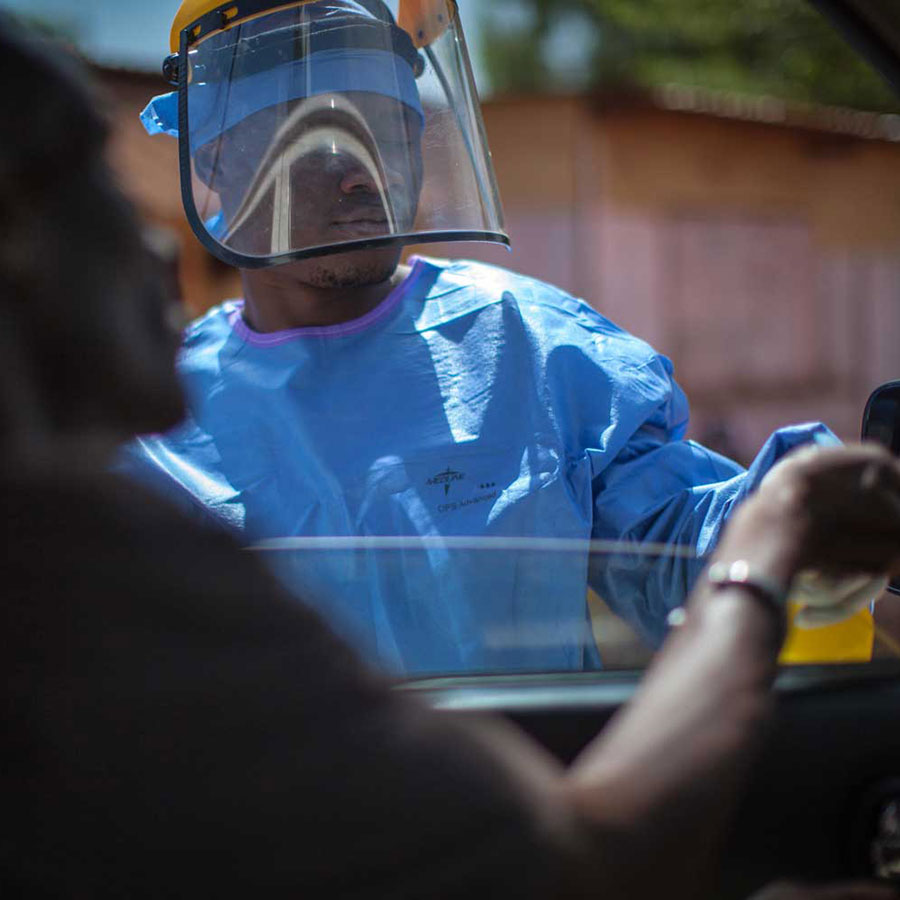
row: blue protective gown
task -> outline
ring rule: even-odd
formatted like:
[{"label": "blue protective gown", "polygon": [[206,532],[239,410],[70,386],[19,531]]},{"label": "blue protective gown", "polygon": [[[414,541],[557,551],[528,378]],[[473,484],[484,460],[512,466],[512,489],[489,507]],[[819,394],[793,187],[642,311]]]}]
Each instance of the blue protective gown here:
[{"label": "blue protective gown", "polygon": [[[241,531],[248,542],[284,536],[519,536],[677,543],[703,554],[711,550],[730,507],[756,485],[777,457],[801,442],[836,440],[823,425],[798,426],[775,433],[749,471],[684,438],[689,407],[666,358],[557,288],[485,264],[415,259],[411,276],[366,317],[336,326],[258,335],[245,326],[239,301],[224,303],[188,328],[179,365],[192,410],[187,422],[169,434],[144,438],[128,449],[126,467],[185,503]],[[662,641],[668,611],[682,602],[702,562],[683,558],[544,553],[459,551],[430,546],[427,550],[273,553],[282,576],[370,658],[403,673],[503,670],[574,670],[601,665],[590,631],[585,603],[587,582],[653,645]]]}]

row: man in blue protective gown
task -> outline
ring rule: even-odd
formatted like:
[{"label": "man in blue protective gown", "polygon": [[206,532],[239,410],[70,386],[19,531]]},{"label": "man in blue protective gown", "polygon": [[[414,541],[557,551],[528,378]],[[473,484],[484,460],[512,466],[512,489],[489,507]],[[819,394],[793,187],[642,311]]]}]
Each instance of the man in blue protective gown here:
[{"label": "man in blue protective gown", "polygon": [[272,10],[226,26],[189,0],[176,20],[169,69],[180,92],[153,100],[143,116],[149,131],[179,135],[188,218],[209,250],[241,268],[245,296],[215,308],[187,329],[179,368],[192,410],[187,421],[169,434],[145,437],[131,448],[125,465],[181,502],[243,533],[247,543],[292,537],[425,537],[422,546],[378,551],[374,546],[273,554],[283,577],[368,656],[399,672],[575,670],[603,665],[591,636],[585,598],[588,583],[653,646],[662,641],[670,609],[681,604],[703,562],[687,553],[655,557],[620,554],[526,552],[509,542],[493,553],[441,539],[469,537],[593,539],[676,545],[701,557],[711,549],[732,506],[754,488],[776,460],[798,443],[834,441],[824,425],[798,426],[775,433],[749,470],[684,439],[689,409],[667,359],[558,288],[485,264],[416,258],[399,265],[403,245],[441,239],[505,239],[454,2],[415,4],[325,0]]}]

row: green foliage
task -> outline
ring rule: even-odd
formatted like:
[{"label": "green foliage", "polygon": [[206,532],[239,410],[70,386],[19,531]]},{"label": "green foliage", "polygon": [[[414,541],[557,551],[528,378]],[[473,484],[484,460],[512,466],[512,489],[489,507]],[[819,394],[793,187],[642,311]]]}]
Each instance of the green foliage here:
[{"label": "green foliage", "polygon": [[491,0],[485,16],[484,62],[496,91],[555,90],[564,86],[565,53],[552,38],[561,23],[577,23],[586,50],[576,86],[585,89],[648,86],[669,83],[776,96],[784,99],[897,112],[900,104],[888,87],[805,0],[535,0]]}]

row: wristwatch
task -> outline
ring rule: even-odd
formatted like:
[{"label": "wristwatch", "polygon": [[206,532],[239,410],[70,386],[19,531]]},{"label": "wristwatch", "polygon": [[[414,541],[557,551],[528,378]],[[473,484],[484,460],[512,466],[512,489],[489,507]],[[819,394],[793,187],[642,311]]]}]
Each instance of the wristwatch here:
[{"label": "wristwatch", "polygon": [[791,586],[754,569],[746,560],[738,560],[731,562],[715,562],[708,568],[706,577],[711,589],[715,591],[730,587],[739,587],[761,602],[782,621],[784,617]]},{"label": "wristwatch", "polygon": [[[706,579],[712,593],[731,587],[741,588],[749,596],[754,598],[763,605],[777,618],[783,629],[786,623],[786,608],[791,586],[754,569],[746,560],[737,560],[732,562],[715,562],[707,570]],[[667,620],[670,627],[678,627],[686,621],[686,607],[677,607],[670,612]]]}]

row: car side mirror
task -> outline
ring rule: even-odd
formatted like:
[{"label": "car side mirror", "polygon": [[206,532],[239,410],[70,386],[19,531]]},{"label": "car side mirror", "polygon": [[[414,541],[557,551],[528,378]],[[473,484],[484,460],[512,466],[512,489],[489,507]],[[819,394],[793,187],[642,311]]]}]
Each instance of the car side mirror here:
[{"label": "car side mirror", "polygon": [[872,392],[866,405],[863,416],[861,436],[863,440],[874,440],[884,445],[896,455],[900,456],[900,380],[885,383]]},{"label": "car side mirror", "polygon": [[[863,440],[874,440],[884,445],[894,454],[900,456],[900,379],[882,384],[870,395],[863,414],[861,436]],[[900,595],[900,579],[894,579],[887,588],[893,593]]]}]

